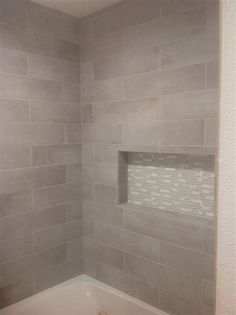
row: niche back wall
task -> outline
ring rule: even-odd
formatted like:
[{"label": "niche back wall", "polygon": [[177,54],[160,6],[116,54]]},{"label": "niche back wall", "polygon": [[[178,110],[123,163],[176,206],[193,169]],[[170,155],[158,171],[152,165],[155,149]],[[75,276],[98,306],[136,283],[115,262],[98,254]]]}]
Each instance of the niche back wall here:
[{"label": "niche back wall", "polygon": [[[186,252],[181,254],[187,266],[191,264],[189,260],[196,249],[195,261],[207,261],[206,268],[214,272],[214,220],[193,220],[188,216],[170,218],[146,207],[118,207],[119,203],[127,199],[122,185],[126,162],[118,152],[149,152],[183,154],[215,154],[217,125],[216,121],[218,106],[217,88],[218,32],[218,1],[137,0],[139,1],[123,1],[118,4],[80,20],[80,57],[81,79],[83,184],[84,260],[84,272],[145,301],[173,313],[184,314],[213,314],[214,300],[214,275],[196,274],[197,270],[181,270],[176,274],[169,266],[170,261],[174,261],[174,268],[178,269],[178,250],[184,245]],[[176,278],[185,283],[187,290],[182,291],[176,283],[167,281]],[[173,233],[167,236],[161,228],[165,222]],[[174,253],[169,262],[162,259],[167,252]],[[169,249],[164,241],[174,240],[174,246]],[[166,265],[160,272],[158,263]],[[177,236],[177,230],[184,234]],[[160,273],[165,278],[159,279]],[[167,276],[173,271],[172,277]]]}]

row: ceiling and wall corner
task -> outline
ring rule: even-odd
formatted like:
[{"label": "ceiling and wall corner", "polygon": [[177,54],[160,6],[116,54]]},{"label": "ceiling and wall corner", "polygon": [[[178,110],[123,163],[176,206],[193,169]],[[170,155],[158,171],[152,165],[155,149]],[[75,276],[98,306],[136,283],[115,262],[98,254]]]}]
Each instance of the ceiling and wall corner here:
[{"label": "ceiling and wall corner", "polygon": [[34,2],[47,7],[75,16],[80,17],[86,16],[102,9],[111,5],[113,5],[121,1],[122,0],[31,0]]}]

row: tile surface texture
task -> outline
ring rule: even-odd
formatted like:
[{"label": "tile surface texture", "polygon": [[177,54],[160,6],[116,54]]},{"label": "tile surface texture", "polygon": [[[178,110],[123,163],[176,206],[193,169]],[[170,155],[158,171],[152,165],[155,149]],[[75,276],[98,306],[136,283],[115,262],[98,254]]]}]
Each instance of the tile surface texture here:
[{"label": "tile surface texture", "polygon": [[[213,220],[154,210],[148,207],[121,208],[117,205],[126,199],[124,156],[118,155],[118,151],[155,152],[182,154],[214,154],[216,145],[218,35],[218,5],[216,0],[151,0],[123,1],[118,4],[79,20],[56,11],[38,5],[26,0],[2,0],[0,6],[0,229],[0,270],[1,278],[0,291],[9,298],[1,302],[1,307],[17,301],[83,272],[87,273],[131,295],[174,314],[209,315],[213,313],[214,301],[214,276],[212,263],[214,259],[214,224]],[[192,265],[192,252],[195,258]]]},{"label": "tile surface texture", "polygon": [[0,137],[0,278],[0,307],[6,306],[60,282],[82,273],[82,246],[75,245],[82,241],[82,208],[80,191],[81,173],[79,172],[81,159],[80,105],[79,86],[80,77],[79,50],[77,30],[78,21],[71,17],[47,8],[39,6],[27,0],[1,0],[0,5]]},{"label": "tile surface texture", "polygon": [[[82,113],[81,117],[83,202],[83,228],[84,272],[172,314],[185,315],[212,315],[214,307],[215,273],[214,172],[214,156],[216,148],[217,119],[218,107],[217,68],[219,36],[218,31],[218,2],[213,0],[141,0],[133,1],[126,0],[80,20],[80,86]],[[127,156],[118,151],[132,152],[129,156],[129,187],[127,187]],[[162,174],[156,164],[156,154],[166,167]],[[133,203],[128,206],[118,207],[128,199]],[[144,190],[151,187],[152,197]],[[138,157],[136,152],[149,152]]]}]

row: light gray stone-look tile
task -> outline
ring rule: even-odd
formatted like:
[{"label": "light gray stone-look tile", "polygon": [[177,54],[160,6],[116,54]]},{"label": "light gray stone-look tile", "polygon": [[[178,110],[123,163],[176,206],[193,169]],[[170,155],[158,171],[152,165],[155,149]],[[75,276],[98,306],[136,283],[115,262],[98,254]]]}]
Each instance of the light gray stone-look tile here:
[{"label": "light gray stone-look tile", "polygon": [[97,279],[110,285],[126,293],[143,301],[156,307],[159,305],[159,291],[157,287],[142,280],[138,278],[121,271],[117,269],[101,263],[97,263],[96,270],[96,275]]},{"label": "light gray stone-look tile", "polygon": [[82,221],[83,220],[79,219],[77,220],[53,227],[35,233],[35,244],[36,250],[42,250],[46,248],[51,247],[56,245],[82,236]]},{"label": "light gray stone-look tile", "polygon": [[3,122],[28,122],[29,120],[29,116],[30,108],[29,103],[28,101],[11,99],[7,99],[1,98],[0,101],[0,121]]},{"label": "light gray stone-look tile", "polygon": [[164,94],[168,94],[184,92],[196,90],[200,90],[204,89],[205,68],[205,64],[198,64],[179,68],[156,72],[151,72],[143,74],[140,74],[128,77],[125,80],[125,96],[128,98],[146,98],[153,97]]},{"label": "light gray stone-look tile", "polygon": [[76,163],[81,161],[81,145],[79,144],[65,144],[61,145],[49,145],[37,146],[33,146],[32,151],[32,153],[33,165],[37,165],[37,166],[41,165],[54,164],[71,164]]},{"label": "light gray stone-look tile", "polygon": [[94,122],[98,123],[127,122],[141,122],[157,120],[159,119],[159,102],[158,98],[151,98],[142,100],[113,102],[103,103],[98,104],[93,106],[93,110]]},{"label": "light gray stone-look tile", "polygon": [[95,259],[106,264],[110,265],[119,269],[123,269],[123,255],[122,251],[102,244],[92,240],[84,239],[83,242],[83,253],[86,257]]},{"label": "light gray stone-look tile", "polygon": [[113,164],[88,164],[84,163],[83,166],[82,172],[83,180],[89,182],[93,182],[110,185],[116,185],[118,182],[118,170],[117,165]]},{"label": "light gray stone-look tile", "polygon": [[202,252],[193,251],[167,243],[161,241],[161,262],[176,269],[179,269],[186,272],[190,273],[195,276],[202,278],[207,279],[212,281],[215,277],[214,275],[215,271],[214,269],[215,259],[213,256],[203,254]]},{"label": "light gray stone-look tile", "polygon": [[26,75],[28,71],[28,68],[27,57],[25,53],[8,49],[6,49],[0,48],[0,72],[4,72],[10,74],[22,75]]},{"label": "light gray stone-look tile", "polygon": [[155,19],[129,28],[124,30],[122,36],[122,47],[124,51],[136,50],[155,46],[167,44],[178,39],[203,33],[206,29],[206,12],[205,7],[200,7],[195,9],[187,11],[160,19]]},{"label": "light gray stone-look tile", "polygon": [[60,122],[71,123],[75,123],[80,122],[80,107],[79,105],[51,103],[39,102],[35,101],[31,102],[31,121],[34,122],[53,122],[57,123]]},{"label": "light gray stone-look tile", "polygon": [[26,191],[22,191],[15,193],[0,194],[0,217],[25,212],[32,210],[32,195],[30,190]]},{"label": "light gray stone-look tile", "polygon": [[97,221],[103,223],[116,226],[122,226],[123,220],[123,210],[120,208],[108,205],[93,202],[89,201],[84,201],[83,204],[83,216],[88,219]]},{"label": "light gray stone-look tile", "polygon": [[161,61],[162,68],[167,68],[178,67],[193,64],[197,64],[218,59],[219,49],[219,43],[218,35],[207,34],[205,33],[203,34],[194,36],[194,37],[176,41],[172,43],[162,46],[161,51],[162,60]]},{"label": "light gray stone-look tile", "polygon": [[154,122],[144,123],[130,123],[122,124],[123,142],[126,145],[157,146],[159,145],[160,133],[160,125],[158,121]]},{"label": "light gray stone-look tile", "polygon": [[214,282],[204,281],[203,284],[203,303],[209,306],[215,306],[216,298],[216,284]]},{"label": "light gray stone-look tile", "polygon": [[81,97],[82,101],[84,104],[91,103],[107,101],[117,101],[122,99],[123,95],[123,84],[122,79],[118,78],[114,79],[98,81],[90,84],[85,84],[81,86]]},{"label": "light gray stone-look tile", "polygon": [[31,166],[31,152],[29,147],[25,147],[17,146],[18,147],[3,145],[5,146],[0,146],[0,170],[7,169],[11,169],[28,167]]},{"label": "light gray stone-look tile", "polygon": [[30,254],[33,253],[33,236],[32,234],[28,234],[15,238],[8,239],[4,241],[0,241],[0,251],[1,253],[0,258],[0,262],[3,263],[7,261],[18,259],[22,257]]},{"label": "light gray stone-look tile", "polygon": [[76,183],[77,184],[70,184],[56,185],[49,187],[44,187],[36,189],[33,192],[33,204],[34,208],[42,208],[54,206],[59,204],[63,204],[68,202],[72,202],[80,199],[81,195],[81,185]]},{"label": "light gray stone-look tile", "polygon": [[31,123],[27,124],[17,123],[12,124],[0,124],[0,143],[3,145],[27,145],[52,144],[52,143],[56,144],[60,144],[64,143],[64,126],[60,124],[45,124]]},{"label": "light gray stone-look tile", "polygon": [[66,245],[61,245],[48,250],[44,251],[27,256],[19,260],[4,264],[1,265],[2,284],[7,283],[21,279],[28,274],[29,275],[35,272],[41,271],[57,265],[64,262],[66,258]]},{"label": "light gray stone-look tile", "polygon": [[219,84],[218,82],[219,80],[219,63],[218,61],[215,61],[207,63],[207,71],[206,86],[208,89],[217,88]]},{"label": "light gray stone-look tile", "polygon": [[19,27],[26,29],[28,25],[28,1],[22,0],[15,1],[13,0],[2,0],[0,4],[0,18],[1,22]]},{"label": "light gray stone-look tile", "polygon": [[150,283],[152,283],[158,286],[160,286],[160,267],[157,263],[151,262],[142,258],[137,257],[129,254],[125,254],[124,259],[124,271],[128,273],[138,277]]},{"label": "light gray stone-look tile", "polygon": [[113,186],[98,184],[96,184],[94,188],[94,195],[95,201],[110,205],[117,205],[118,201],[118,188],[117,186]]},{"label": "light gray stone-look tile", "polygon": [[188,299],[183,298],[166,291],[161,289],[160,292],[160,305],[161,309],[166,310],[164,311],[170,312],[174,314],[189,315],[189,314],[194,315],[198,315],[200,307],[199,304],[193,302]]},{"label": "light gray stone-look tile", "polygon": [[92,143],[117,144],[121,143],[122,139],[121,129],[120,125],[116,124],[85,124],[83,125],[82,126],[82,142],[85,143]]},{"label": "light gray stone-look tile", "polygon": [[78,164],[70,164],[65,166],[66,176],[66,183],[77,183],[81,181],[82,179],[82,164],[80,163],[76,163]]},{"label": "light gray stone-look tile", "polygon": [[203,136],[204,131],[203,122],[202,120],[178,120],[174,121],[160,121],[160,143],[163,145],[203,145],[204,139],[203,141],[204,134]]},{"label": "light gray stone-look tile", "polygon": [[217,119],[205,119],[204,124],[204,144],[207,145],[215,146],[217,145],[218,135],[218,123]]},{"label": "light gray stone-look tile", "polygon": [[218,95],[217,90],[213,89],[211,90],[206,90],[194,92],[182,93],[183,94],[164,95],[160,97],[161,110],[160,119],[163,120],[186,119],[193,119],[214,118],[217,116],[218,108]]},{"label": "light gray stone-look tile", "polygon": [[67,247],[68,245],[68,260],[75,260],[81,258],[83,255],[83,241],[82,237],[75,239],[68,242]]},{"label": "light gray stone-look tile", "polygon": [[162,265],[160,268],[160,287],[169,292],[180,297],[185,298],[192,301],[196,303],[199,303],[201,298],[201,280],[186,273],[173,269],[167,267]]},{"label": "light gray stone-look tile", "polygon": [[41,291],[51,287],[55,285],[70,279],[81,274],[82,272],[82,259],[81,257],[77,259],[72,261],[63,263],[47,270],[41,272],[37,272],[35,282],[36,280],[35,286],[36,284],[36,291]]}]

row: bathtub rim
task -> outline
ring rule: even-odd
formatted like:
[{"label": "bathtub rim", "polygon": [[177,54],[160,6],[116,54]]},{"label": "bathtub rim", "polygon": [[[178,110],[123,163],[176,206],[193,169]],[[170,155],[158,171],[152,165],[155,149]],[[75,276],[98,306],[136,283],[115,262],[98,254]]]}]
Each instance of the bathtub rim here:
[{"label": "bathtub rim", "polygon": [[151,305],[138,299],[127,294],[119,290],[100,281],[92,277],[85,274],[80,274],[82,275],[77,276],[46,289],[15,303],[4,308],[0,310],[0,315],[9,315],[13,314],[14,310],[19,307],[24,310],[27,306],[32,304],[35,300],[42,299],[49,296],[57,291],[65,290],[66,288],[75,286],[79,284],[83,284],[93,286],[95,287],[111,293],[115,295],[139,306],[145,308],[149,311],[153,312],[156,315],[170,315],[170,314]]}]

